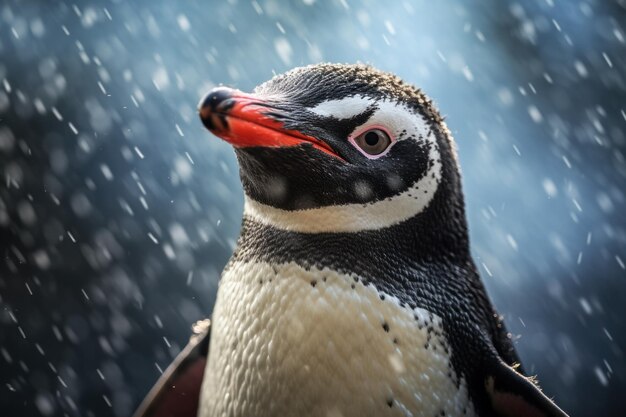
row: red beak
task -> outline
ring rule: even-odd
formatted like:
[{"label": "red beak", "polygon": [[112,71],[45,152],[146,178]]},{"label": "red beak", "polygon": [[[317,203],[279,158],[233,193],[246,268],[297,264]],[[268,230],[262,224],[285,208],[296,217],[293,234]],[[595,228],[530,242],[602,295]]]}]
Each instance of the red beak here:
[{"label": "red beak", "polygon": [[343,160],[328,144],[314,137],[306,135],[298,131],[284,128],[283,123],[271,115],[279,115],[280,111],[274,109],[270,103],[251,94],[247,94],[240,91],[223,87],[219,87],[212,90],[204,97],[199,106],[199,114],[203,123],[212,133],[238,148],[251,147],[289,147],[309,143],[315,148],[330,155]]}]

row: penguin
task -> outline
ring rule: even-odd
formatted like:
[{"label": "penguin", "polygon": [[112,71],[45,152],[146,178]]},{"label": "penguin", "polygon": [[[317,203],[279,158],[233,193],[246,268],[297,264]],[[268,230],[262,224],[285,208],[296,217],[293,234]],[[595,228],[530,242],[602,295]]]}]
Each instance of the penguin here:
[{"label": "penguin", "polygon": [[200,120],[209,131],[235,147],[245,199],[241,231],[237,246],[222,275],[211,320],[199,323],[192,339],[140,406],[136,416],[263,417],[444,416],[553,417],[566,415],[523,370],[506,327],[491,303],[471,257],[460,172],[453,137],[433,103],[422,91],[391,74],[363,64],[318,64],[293,69],[260,85],[250,94],[224,87],[214,88],[199,102]]}]

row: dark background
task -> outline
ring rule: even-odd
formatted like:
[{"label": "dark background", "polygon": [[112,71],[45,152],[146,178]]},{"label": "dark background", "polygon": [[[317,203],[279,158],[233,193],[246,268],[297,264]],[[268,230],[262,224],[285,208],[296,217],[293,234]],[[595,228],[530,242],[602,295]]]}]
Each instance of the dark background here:
[{"label": "dark background", "polygon": [[232,251],[238,231],[243,202],[233,150],[203,130],[194,109],[202,93],[221,82],[245,90],[294,66],[322,61],[371,63],[419,86],[435,99],[458,142],[475,259],[493,299],[515,337],[526,368],[537,374],[546,393],[574,416],[626,416],[626,269],[626,1],[394,1],[316,0],[294,1],[126,1],[74,2],[4,0],[0,5],[0,411],[3,416],[128,416],[188,338],[191,323],[210,314],[220,271]]}]

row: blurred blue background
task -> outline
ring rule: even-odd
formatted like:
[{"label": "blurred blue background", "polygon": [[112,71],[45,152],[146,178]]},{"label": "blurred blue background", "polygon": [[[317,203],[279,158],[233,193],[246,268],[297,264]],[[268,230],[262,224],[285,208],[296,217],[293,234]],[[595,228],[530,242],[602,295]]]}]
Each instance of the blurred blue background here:
[{"label": "blurred blue background", "polygon": [[128,416],[186,341],[193,321],[210,315],[220,272],[235,245],[243,204],[233,149],[205,132],[194,110],[203,92],[220,83],[246,90],[294,66],[325,61],[370,63],[422,88],[437,103],[458,143],[475,259],[491,296],[514,336],[526,369],[537,374],[543,389],[573,416],[624,416],[626,384],[626,214],[626,0],[559,2],[553,0],[409,1],[308,0],[288,2],[274,0],[192,1],[3,1],[0,7],[0,374],[0,408],[6,416]]}]

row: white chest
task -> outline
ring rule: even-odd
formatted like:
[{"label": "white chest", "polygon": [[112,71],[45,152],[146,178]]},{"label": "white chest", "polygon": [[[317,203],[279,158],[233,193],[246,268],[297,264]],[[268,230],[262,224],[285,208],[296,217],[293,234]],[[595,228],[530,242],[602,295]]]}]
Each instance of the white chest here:
[{"label": "white chest", "polygon": [[473,416],[474,411],[468,397],[465,381],[461,379],[458,386],[450,376],[456,377],[445,348],[447,343],[442,331],[440,319],[424,310],[401,307],[395,298],[381,295],[373,286],[365,286],[352,278],[327,269],[304,269],[293,263],[274,266],[264,263],[235,263],[222,277],[213,316],[209,356],[202,390],[200,417],[289,416],[349,417],[354,416],[436,416],[442,412],[447,416]]}]

